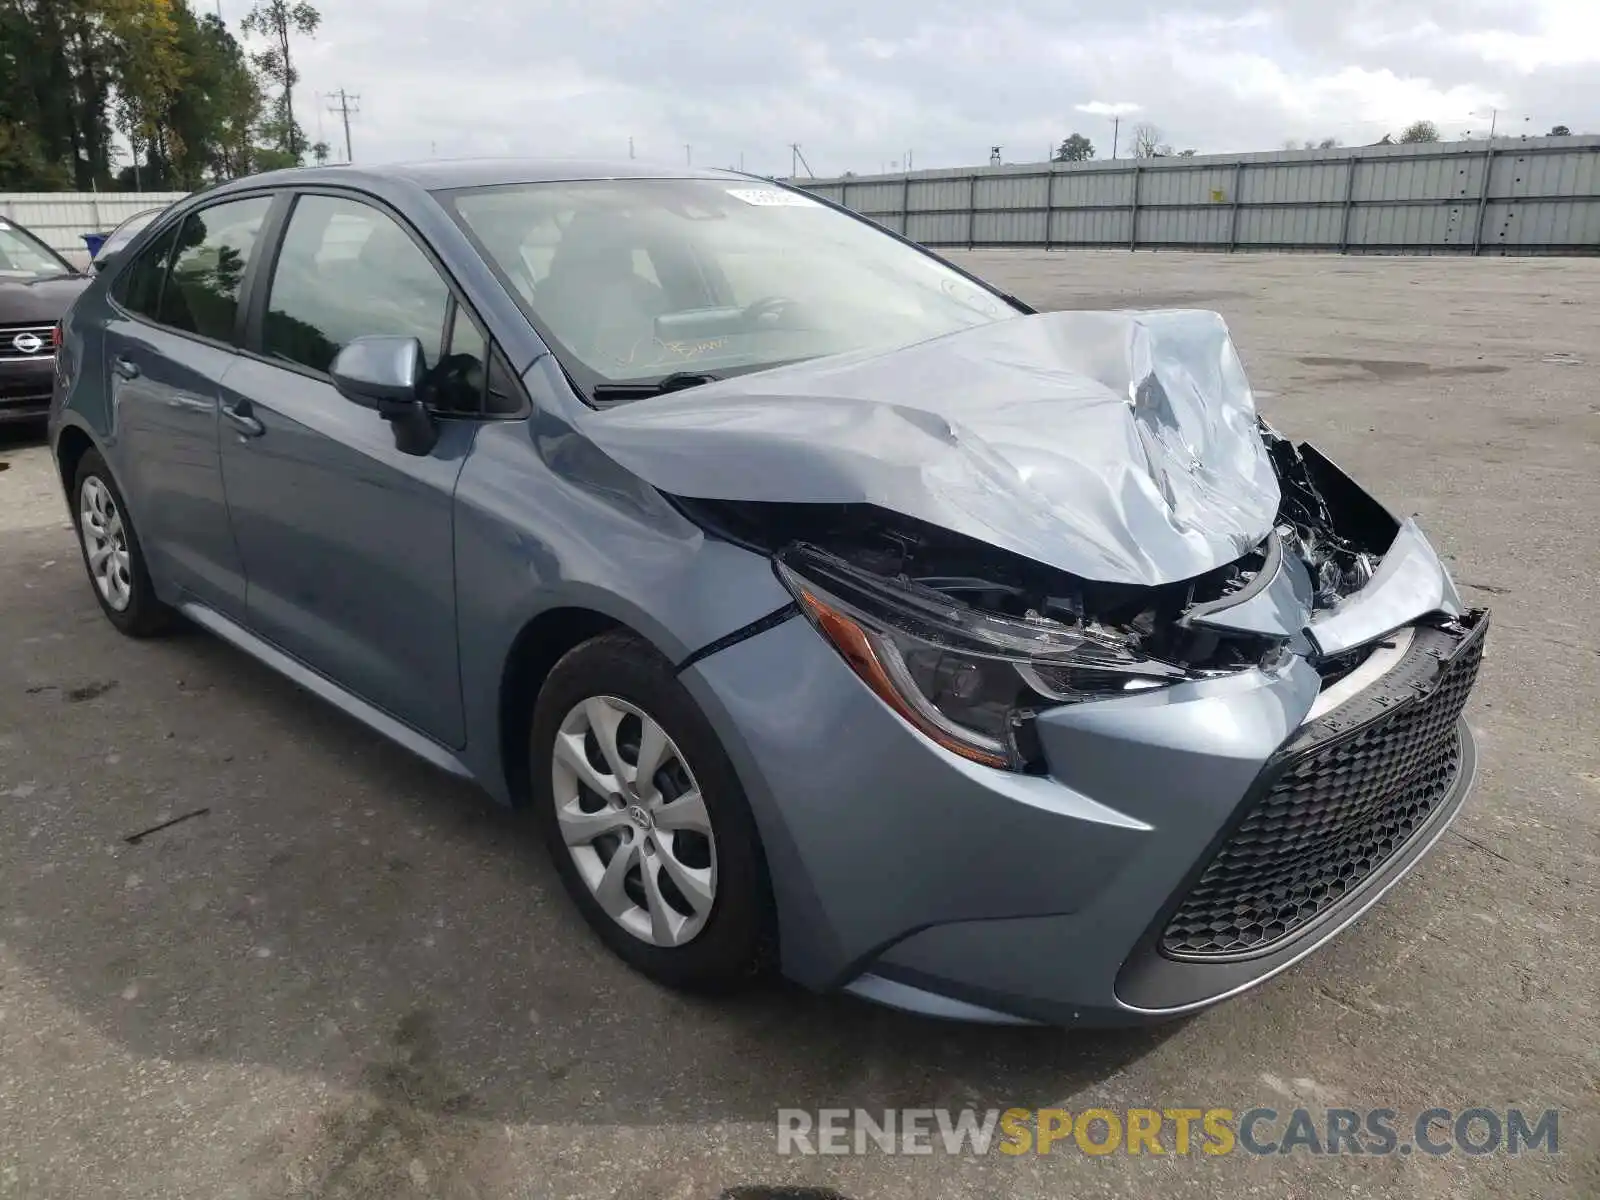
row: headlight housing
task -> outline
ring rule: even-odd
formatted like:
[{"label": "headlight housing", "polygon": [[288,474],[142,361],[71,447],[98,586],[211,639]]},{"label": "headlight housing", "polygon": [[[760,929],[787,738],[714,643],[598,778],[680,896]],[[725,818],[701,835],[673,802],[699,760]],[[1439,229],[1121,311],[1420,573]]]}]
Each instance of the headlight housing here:
[{"label": "headlight housing", "polygon": [[1067,622],[1034,614],[1018,617],[978,610],[946,593],[905,578],[889,578],[861,570],[837,556],[802,543],[777,554],[774,568],[807,617],[874,693],[913,726],[941,746],[973,761],[1001,769],[1024,770],[1032,756],[1019,744],[1019,734],[1036,709],[1164,686],[1188,676],[1186,671],[1141,655],[1130,635],[1089,622]]}]

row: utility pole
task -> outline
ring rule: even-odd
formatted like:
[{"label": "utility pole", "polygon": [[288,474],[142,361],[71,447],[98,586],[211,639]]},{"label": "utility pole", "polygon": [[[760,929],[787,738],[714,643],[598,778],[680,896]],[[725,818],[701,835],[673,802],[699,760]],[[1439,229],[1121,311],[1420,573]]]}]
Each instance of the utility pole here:
[{"label": "utility pole", "polygon": [[629,159],[631,160],[635,158],[634,138],[630,135],[628,142]]},{"label": "utility pole", "polygon": [[1116,160],[1117,156],[1118,140],[1120,129],[1120,115],[1114,118],[1114,130],[1113,151],[1112,158]]},{"label": "utility pole", "polygon": [[335,104],[330,100],[328,111],[338,113],[342,117],[346,148],[346,162],[353,162],[350,129],[350,117],[353,112],[359,114],[359,95],[349,95],[342,87],[338,92],[333,94],[339,103]]},{"label": "utility pole", "polygon": [[805,158],[798,143],[790,143],[792,153],[791,174],[790,178],[798,178],[798,167],[803,165],[807,171],[808,177],[815,179],[814,173]]},{"label": "utility pole", "polygon": [[686,158],[686,165],[692,165],[692,146],[689,144],[685,144]]}]

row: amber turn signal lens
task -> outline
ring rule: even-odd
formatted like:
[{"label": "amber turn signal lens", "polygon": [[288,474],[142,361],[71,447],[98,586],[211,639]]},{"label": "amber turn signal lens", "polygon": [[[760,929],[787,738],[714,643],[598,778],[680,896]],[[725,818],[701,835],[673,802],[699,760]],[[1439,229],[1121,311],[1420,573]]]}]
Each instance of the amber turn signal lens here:
[{"label": "amber turn signal lens", "polygon": [[870,637],[855,620],[825,603],[809,591],[801,588],[800,596],[816,625],[838,650],[851,668],[875,694],[917,730],[944,748],[969,760],[988,766],[1004,769],[1010,766],[1008,758],[959,741],[931,721],[907,700],[888,674]]}]

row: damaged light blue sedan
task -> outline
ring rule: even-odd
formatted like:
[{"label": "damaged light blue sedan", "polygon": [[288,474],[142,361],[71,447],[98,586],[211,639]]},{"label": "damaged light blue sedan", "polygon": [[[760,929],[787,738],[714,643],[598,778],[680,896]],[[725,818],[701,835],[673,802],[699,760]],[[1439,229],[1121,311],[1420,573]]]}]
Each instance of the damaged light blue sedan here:
[{"label": "damaged light blue sedan", "polygon": [[1482,656],[1488,614],[1465,607],[1430,544],[1317,452],[1264,425],[1223,320],[1201,311],[1037,313],[916,246],[800,191],[739,175],[610,164],[438,163],[271,173],[207,191],[165,211],[103,267],[65,321],[57,361],[51,439],[96,601],[125,634],[152,635],[180,615],[237,645],[428,761],[529,812],[577,909],[613,952],[657,981],[724,990],[777,968],[797,982],[927,1014],[993,1023],[1110,1024],[1165,1018],[1228,998],[1282,971],[1343,930],[1414,866],[1458,812],[1474,776],[1474,743],[1461,716]]}]

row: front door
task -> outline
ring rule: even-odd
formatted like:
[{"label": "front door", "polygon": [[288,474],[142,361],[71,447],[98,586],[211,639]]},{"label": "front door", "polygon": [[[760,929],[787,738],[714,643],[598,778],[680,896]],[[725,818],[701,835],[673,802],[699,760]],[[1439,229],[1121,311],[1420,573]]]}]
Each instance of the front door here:
[{"label": "front door", "polygon": [[240,557],[229,526],[218,453],[219,383],[238,359],[234,346],[243,281],[272,200],[261,196],[217,204],[190,214],[183,223],[152,243],[115,281],[105,333],[106,392],[112,405],[112,466],[130,506],[153,577],[237,620],[245,612],[245,586]]},{"label": "front door", "polygon": [[478,426],[472,421],[442,420],[439,442],[427,456],[400,452],[388,422],[338,395],[326,373],[337,350],[357,336],[395,334],[420,338],[430,367],[439,361],[451,304],[449,287],[407,232],[385,212],[344,196],[302,195],[295,202],[276,263],[255,348],[273,363],[244,355],[229,373],[223,390],[221,460],[228,505],[248,580],[249,626],[255,632],[351,692],[447,746],[460,747],[465,739],[458,669],[452,515],[454,487]]}]

